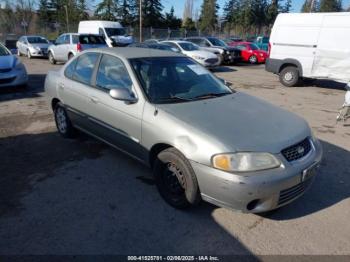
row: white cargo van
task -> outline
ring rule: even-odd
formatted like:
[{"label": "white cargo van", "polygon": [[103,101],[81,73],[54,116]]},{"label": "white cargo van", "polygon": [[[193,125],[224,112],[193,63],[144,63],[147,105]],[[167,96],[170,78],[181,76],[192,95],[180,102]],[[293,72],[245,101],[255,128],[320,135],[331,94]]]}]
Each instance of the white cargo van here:
[{"label": "white cargo van", "polygon": [[350,12],[343,12],[341,13],[302,13],[280,14],[277,18],[272,29],[269,45],[269,58],[266,62],[266,70],[279,75],[280,81],[285,86],[296,86],[302,78],[322,78],[335,80],[346,83],[350,81]]},{"label": "white cargo van", "polygon": [[127,34],[125,29],[119,22],[107,21],[92,20],[90,21],[80,21],[78,29],[78,33],[89,34],[99,34],[103,36],[106,42],[109,47],[122,46],[126,46],[133,43],[133,37],[128,35]]}]

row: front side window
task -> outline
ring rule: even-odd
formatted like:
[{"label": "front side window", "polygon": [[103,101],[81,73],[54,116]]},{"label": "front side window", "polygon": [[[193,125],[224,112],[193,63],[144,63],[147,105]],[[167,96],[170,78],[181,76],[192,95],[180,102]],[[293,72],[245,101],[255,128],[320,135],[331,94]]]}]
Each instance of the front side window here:
[{"label": "front side window", "polygon": [[184,49],[186,51],[195,51],[199,50],[199,47],[196,45],[192,43],[188,42],[189,43],[183,42],[179,43],[179,44],[183,50]]},{"label": "front side window", "polygon": [[78,60],[76,65],[74,74],[73,75],[73,79],[82,83],[90,85],[91,79],[91,77],[93,73],[94,67],[96,63],[99,56],[99,54],[95,53],[87,53],[78,57],[77,60]]},{"label": "front side window", "polygon": [[185,57],[150,57],[148,58],[139,58],[131,59],[130,62],[139,81],[144,91],[151,103],[164,103],[187,102],[202,99],[207,99],[225,95],[232,94],[232,91],[207,70],[190,59]]},{"label": "front side window", "polygon": [[120,89],[122,88],[132,90],[132,82],[130,78],[127,70],[125,66],[122,61],[118,58],[110,55],[103,55],[97,72],[96,81],[96,86],[101,89],[107,92],[112,89]]},{"label": "front side window", "polygon": [[64,40],[64,44],[70,44],[70,35],[65,35]]},{"label": "front side window", "polygon": [[109,37],[112,36],[121,36],[126,35],[126,32],[124,28],[105,28],[106,33]]},{"label": "front side window", "polygon": [[58,45],[63,43],[65,36],[66,35],[62,35],[60,36],[56,39],[55,43],[58,44]]}]

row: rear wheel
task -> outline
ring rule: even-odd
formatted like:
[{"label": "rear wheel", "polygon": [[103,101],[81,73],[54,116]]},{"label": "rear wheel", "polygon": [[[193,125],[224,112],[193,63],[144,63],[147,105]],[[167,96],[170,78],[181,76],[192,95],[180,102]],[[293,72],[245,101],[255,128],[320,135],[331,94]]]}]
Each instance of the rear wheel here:
[{"label": "rear wheel", "polygon": [[194,172],[189,162],[179,151],[174,148],[168,148],[158,154],[157,158],[154,165],[154,174],[158,191],[166,202],[175,208],[182,209],[191,206],[197,205],[201,201],[199,190],[198,183]]},{"label": "rear wheel", "polygon": [[249,57],[249,62],[252,64],[256,64],[258,60],[256,56],[254,55],[253,55]]},{"label": "rear wheel", "polygon": [[56,64],[56,61],[52,53],[50,52],[49,51],[48,56],[49,60],[51,64]]},{"label": "rear wheel", "polygon": [[68,58],[68,60],[70,60],[75,56],[71,53],[69,53]]},{"label": "rear wheel", "polygon": [[287,87],[291,87],[296,86],[299,82],[300,78],[299,74],[299,70],[296,67],[292,66],[288,66],[281,70],[281,71],[279,75],[280,82],[285,86]]},{"label": "rear wheel", "polygon": [[71,122],[65,109],[60,102],[55,107],[54,111],[55,121],[57,129],[61,136],[62,136],[65,138],[73,138],[75,134],[75,130]]}]

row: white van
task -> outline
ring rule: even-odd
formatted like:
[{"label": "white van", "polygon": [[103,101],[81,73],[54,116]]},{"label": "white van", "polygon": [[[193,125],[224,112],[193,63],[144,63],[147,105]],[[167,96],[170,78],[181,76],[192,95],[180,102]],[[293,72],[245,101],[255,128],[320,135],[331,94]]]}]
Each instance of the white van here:
[{"label": "white van", "polygon": [[133,43],[133,37],[127,35],[125,29],[119,22],[107,21],[92,20],[90,21],[82,21],[79,23],[78,32],[79,34],[83,33],[84,34],[99,34],[103,36],[106,42],[109,47],[126,46]]},{"label": "white van", "polygon": [[283,14],[278,15],[271,32],[269,47],[269,58],[266,62],[266,70],[279,75],[280,81],[285,86],[296,86],[302,78],[322,78],[335,80],[346,83],[350,81],[350,12],[342,12],[340,13],[305,13]]}]

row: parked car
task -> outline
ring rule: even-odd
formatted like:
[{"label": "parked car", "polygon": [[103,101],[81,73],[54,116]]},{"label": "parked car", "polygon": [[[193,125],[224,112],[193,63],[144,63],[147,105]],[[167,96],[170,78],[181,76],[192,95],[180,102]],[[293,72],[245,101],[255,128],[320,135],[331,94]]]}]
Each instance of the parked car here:
[{"label": "parked car", "polygon": [[220,64],[220,60],[217,55],[213,54],[213,53],[208,51],[202,50],[196,45],[191,42],[187,41],[170,40],[161,42],[172,47],[178,51],[176,52],[182,53],[190,57],[202,65],[206,67],[214,67],[219,65]]},{"label": "parked car", "polygon": [[25,55],[30,59],[33,57],[46,57],[48,53],[48,48],[50,44],[50,42],[45,38],[41,36],[27,35],[29,36],[23,36],[19,38],[16,44],[17,48],[17,54],[18,56]]},{"label": "parked car", "polygon": [[92,48],[96,48],[107,47],[106,43],[103,38],[103,37],[99,35],[83,34],[70,33],[66,33],[59,36],[56,40],[54,44],[49,46],[48,53],[49,60],[52,64],[56,64],[56,62],[66,62],[80,52]]},{"label": "parked car", "polygon": [[227,46],[222,40],[212,37],[189,37],[185,40],[196,44],[202,48],[204,50],[206,50],[214,53],[220,56],[221,58],[221,62],[224,63],[230,64],[238,62],[241,60],[241,54],[240,50],[236,49],[237,48]]},{"label": "parked car", "polygon": [[58,131],[64,137],[72,137],[77,129],[89,134],[124,152],[152,168],[157,187],[162,197],[171,205],[177,208],[184,208],[196,204],[202,199],[217,205],[248,212],[263,212],[288,204],[303,194],[315,178],[315,169],[321,159],[322,153],[321,144],[313,135],[306,121],[294,114],[244,93],[233,91],[225,85],[215,76],[191,59],[181,54],[150,49],[136,48],[110,48],[85,51],[70,61],[58,71],[49,71],[45,81],[45,91],[51,102]]},{"label": "parked car", "polygon": [[168,51],[177,52],[177,50],[169,45],[164,44],[160,43],[148,43],[145,42],[141,43],[135,43],[128,46],[129,47],[149,48],[154,49],[163,50]]},{"label": "parked car", "polygon": [[143,42],[143,43],[150,44],[156,44],[161,42],[162,41],[164,40],[160,39],[155,39],[151,38],[153,39],[148,39]]},{"label": "parked car", "polygon": [[242,38],[238,37],[230,37],[223,40],[226,44],[228,44],[232,42],[242,42],[243,40]]},{"label": "parked car", "polygon": [[269,37],[265,36],[258,36],[254,41],[254,45],[255,43],[258,47],[258,48],[267,52],[268,51]]},{"label": "parked car", "polygon": [[269,47],[270,47],[270,55],[266,62],[266,70],[279,75],[280,82],[285,86],[289,87],[298,85],[303,78],[320,79],[331,79],[346,83],[350,83],[350,56],[348,43],[350,38],[350,12],[343,12],[341,13],[304,13],[282,14],[278,15],[271,32]]},{"label": "parked car", "polygon": [[4,86],[8,87],[17,86],[26,86],[28,81],[28,78],[27,73],[25,67],[17,57],[10,52],[10,50],[0,43],[0,87],[4,87]]},{"label": "parked car", "polygon": [[241,50],[242,61],[248,62],[252,64],[261,63],[265,63],[266,59],[268,56],[267,52],[261,49],[253,43],[247,42],[232,42],[228,45],[235,47],[240,50]]},{"label": "parked car", "polygon": [[111,21],[89,20],[91,21],[80,21],[78,29],[78,33],[83,34],[98,34],[102,36],[105,40],[108,46],[111,47],[122,46],[126,46],[133,43],[133,37],[127,34],[125,29],[119,22]]}]

